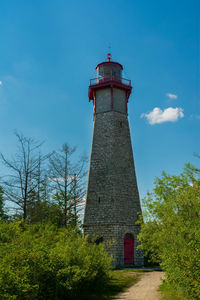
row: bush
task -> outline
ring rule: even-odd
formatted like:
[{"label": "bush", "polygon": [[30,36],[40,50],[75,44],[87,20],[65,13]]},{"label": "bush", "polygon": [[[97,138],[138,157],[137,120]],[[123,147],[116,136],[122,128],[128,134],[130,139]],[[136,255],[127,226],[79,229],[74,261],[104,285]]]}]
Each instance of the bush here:
[{"label": "bush", "polygon": [[0,283],[1,299],[24,299],[28,300],[37,299],[70,299],[80,297],[90,289],[94,289],[106,282],[109,275],[110,265],[112,259],[104,250],[104,245],[88,244],[87,239],[83,239],[75,230],[69,229],[59,229],[51,225],[37,225],[29,226],[21,222],[8,223],[2,222],[0,225]]},{"label": "bush", "polygon": [[146,254],[151,253],[153,261],[160,261],[163,269],[166,273],[166,278],[169,284],[177,290],[185,295],[190,299],[200,299],[200,210],[200,172],[191,165],[187,165],[183,172],[178,176],[171,176],[164,173],[161,179],[156,179],[153,193],[149,193],[145,201],[147,215],[145,222],[141,221],[141,232],[139,237]]}]

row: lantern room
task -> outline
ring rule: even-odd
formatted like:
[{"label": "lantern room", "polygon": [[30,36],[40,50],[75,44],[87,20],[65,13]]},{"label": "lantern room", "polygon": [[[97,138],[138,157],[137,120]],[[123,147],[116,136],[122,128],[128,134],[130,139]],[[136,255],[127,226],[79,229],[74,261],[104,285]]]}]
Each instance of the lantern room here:
[{"label": "lantern room", "polygon": [[104,62],[103,62],[97,65],[96,69],[97,71],[97,77],[108,78],[112,78],[121,79],[122,77],[122,72],[123,68],[122,65],[116,62],[108,61]]},{"label": "lantern room", "polygon": [[107,56],[107,61],[98,64],[96,68],[97,74],[97,78],[90,79],[89,94],[89,101],[93,100],[94,108],[94,114],[100,112],[112,110],[118,110],[116,111],[127,113],[127,106],[128,100],[132,90],[131,81],[122,77],[123,66],[120,63],[112,61],[110,51]]}]

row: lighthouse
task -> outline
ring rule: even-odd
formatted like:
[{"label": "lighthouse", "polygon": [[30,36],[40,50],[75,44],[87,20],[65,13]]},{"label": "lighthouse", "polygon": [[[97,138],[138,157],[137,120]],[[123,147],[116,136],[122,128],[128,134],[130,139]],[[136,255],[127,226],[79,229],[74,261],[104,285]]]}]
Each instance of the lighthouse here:
[{"label": "lighthouse", "polygon": [[138,242],[137,238],[140,228],[136,223],[141,210],[134,163],[130,132],[128,118],[128,102],[132,90],[131,81],[122,77],[123,67],[120,63],[113,61],[110,52],[107,54],[107,60],[97,65],[96,70],[97,74],[96,78],[90,80],[89,91],[89,101],[93,101],[94,115],[94,120],[93,135],[89,168],[86,200],[83,229],[84,235],[88,235],[89,239],[96,238],[96,243],[103,242],[110,244],[109,251],[113,256],[113,265],[118,266],[143,266],[143,253],[137,249]]}]

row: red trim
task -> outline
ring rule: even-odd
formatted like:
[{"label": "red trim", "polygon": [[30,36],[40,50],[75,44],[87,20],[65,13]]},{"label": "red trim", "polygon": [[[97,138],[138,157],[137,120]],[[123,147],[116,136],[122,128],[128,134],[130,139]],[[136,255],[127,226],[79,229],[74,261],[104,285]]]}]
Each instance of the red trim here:
[{"label": "red trim", "polygon": [[132,86],[124,84],[119,81],[107,80],[108,81],[97,83],[99,84],[91,85],[89,87],[89,97],[91,101],[90,95],[92,95],[91,92],[93,90],[109,87],[111,86],[120,88],[131,92],[132,88]]},{"label": "red trim", "polygon": [[132,233],[128,232],[124,235],[124,237],[125,239],[127,235],[131,235],[133,240],[134,240],[134,235]]},{"label": "red trim", "polygon": [[113,89],[115,87],[126,91],[126,98],[128,102],[128,100],[132,90],[132,87],[130,86],[128,86],[118,81],[114,82],[113,80],[108,81],[104,82],[94,85],[90,85],[89,88],[89,101],[90,101],[94,99],[94,91],[99,90],[97,89],[110,88],[112,85]]},{"label": "red trim", "polygon": [[119,81],[113,81],[113,79],[101,82],[97,83],[99,84],[89,86],[89,93],[88,91],[89,97],[89,103],[92,99],[94,107],[94,115],[96,112],[96,90],[102,89],[105,88],[109,88],[111,89],[110,94],[111,92],[111,109],[113,109],[113,88],[117,88],[125,91],[126,93],[126,114],[127,112],[127,106],[129,98],[130,95],[132,90],[132,86],[130,85],[126,85],[122,83]]},{"label": "red trim", "polygon": [[107,61],[103,62],[99,64],[96,66],[96,70],[102,65],[107,64],[111,65],[110,64],[118,65],[123,71],[123,66],[120,64],[116,62],[110,61]]},{"label": "red trim", "polygon": [[107,77],[100,77],[102,76],[99,77],[90,79],[90,86],[104,83],[109,81],[109,82],[111,81],[121,83],[128,86],[131,86],[131,80],[129,80],[125,78],[113,76]]}]

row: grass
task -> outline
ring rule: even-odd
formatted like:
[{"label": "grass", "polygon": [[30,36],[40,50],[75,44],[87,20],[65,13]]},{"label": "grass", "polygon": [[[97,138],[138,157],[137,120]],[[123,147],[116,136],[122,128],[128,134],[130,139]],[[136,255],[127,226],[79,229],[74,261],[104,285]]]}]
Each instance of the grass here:
[{"label": "grass", "polygon": [[142,268],[136,269],[132,268],[132,269],[127,268],[125,269],[124,270],[124,271],[131,272],[144,273],[148,272],[152,272],[152,269],[148,269]]},{"label": "grass", "polygon": [[142,272],[141,272],[137,274],[138,270],[129,269],[126,269],[122,270],[114,270],[110,272],[110,278],[107,285],[103,287],[100,288],[99,291],[94,293],[95,294],[86,295],[81,299],[83,300],[109,300],[114,298],[118,293],[123,292],[123,291],[139,281]]},{"label": "grass", "polygon": [[165,300],[187,300],[186,298],[178,294],[177,291],[174,290],[170,285],[165,282],[167,281],[163,281],[163,282],[159,288],[159,292],[161,292],[162,298],[160,299]]}]

